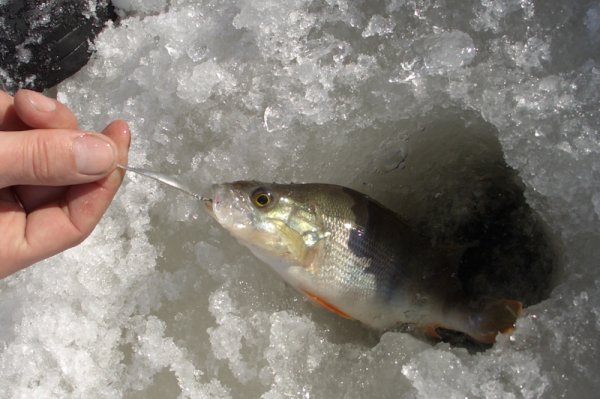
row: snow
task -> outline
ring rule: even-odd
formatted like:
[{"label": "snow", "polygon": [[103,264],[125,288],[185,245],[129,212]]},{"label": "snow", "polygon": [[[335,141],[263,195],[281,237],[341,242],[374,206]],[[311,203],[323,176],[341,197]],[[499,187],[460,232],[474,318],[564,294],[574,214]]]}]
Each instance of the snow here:
[{"label": "snow", "polygon": [[[81,72],[58,87],[58,98],[78,113],[82,128],[99,130],[116,117],[128,120],[133,131],[130,164],[180,176],[202,194],[215,182],[243,179],[327,182],[350,186],[375,197],[442,241],[452,237],[461,245],[472,240],[471,221],[492,213],[503,217],[501,230],[515,235],[482,260],[511,271],[502,292],[528,292],[526,313],[511,337],[502,337],[487,351],[458,344],[428,342],[402,332],[378,333],[317,308],[301,297],[211,220],[196,200],[130,173],[102,223],[84,244],[0,282],[0,375],[4,383],[0,397],[181,398],[215,397],[488,398],[593,397],[600,386],[598,336],[600,328],[600,136],[600,42],[597,38],[600,15],[598,2],[549,0],[542,5],[526,0],[419,0],[371,1],[245,0],[225,2],[173,0],[169,2],[114,1],[124,19],[108,26],[96,42],[97,54]],[[527,201],[505,215],[496,202],[481,202],[497,187],[498,195]],[[467,282],[472,291],[485,293],[491,282],[475,277]],[[487,183],[502,181],[500,188]]]}]

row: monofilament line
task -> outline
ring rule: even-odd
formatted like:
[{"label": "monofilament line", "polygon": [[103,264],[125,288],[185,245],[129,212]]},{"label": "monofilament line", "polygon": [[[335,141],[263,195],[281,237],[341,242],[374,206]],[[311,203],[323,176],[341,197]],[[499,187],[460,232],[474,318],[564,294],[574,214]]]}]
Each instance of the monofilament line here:
[{"label": "monofilament line", "polygon": [[210,199],[202,196],[194,192],[185,185],[173,177],[158,173],[143,169],[117,164],[118,168],[144,176],[153,179],[169,186],[177,189],[202,201],[210,201]]}]

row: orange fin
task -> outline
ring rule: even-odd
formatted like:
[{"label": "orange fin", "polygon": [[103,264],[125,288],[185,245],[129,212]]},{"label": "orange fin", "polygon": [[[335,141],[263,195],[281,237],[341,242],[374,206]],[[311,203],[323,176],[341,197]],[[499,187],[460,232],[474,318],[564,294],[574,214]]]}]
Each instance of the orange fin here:
[{"label": "orange fin", "polygon": [[347,319],[351,320],[353,319],[349,315],[315,295],[305,290],[301,290],[304,295],[315,304],[319,305],[327,310],[340,316]]},{"label": "orange fin", "polygon": [[477,334],[470,335],[475,339],[483,343],[494,343],[497,333],[507,334],[511,334],[514,330],[517,319],[523,314],[523,307],[521,302],[513,300],[501,300],[488,304],[481,313],[481,321],[479,324]]},{"label": "orange fin", "polygon": [[425,325],[419,326],[420,331],[426,336],[432,338],[440,340],[442,338],[437,331],[437,329],[441,327],[440,325],[436,324],[431,324],[429,325]]}]

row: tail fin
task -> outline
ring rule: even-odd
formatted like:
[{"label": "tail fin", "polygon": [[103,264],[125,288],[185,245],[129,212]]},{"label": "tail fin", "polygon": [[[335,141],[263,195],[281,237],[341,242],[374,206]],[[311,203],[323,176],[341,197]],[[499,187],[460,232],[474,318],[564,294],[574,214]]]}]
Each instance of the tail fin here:
[{"label": "tail fin", "polygon": [[510,334],[514,330],[516,321],[522,314],[523,307],[521,302],[513,300],[500,300],[486,305],[479,315],[477,326],[473,326],[473,331],[469,334],[477,341],[490,344],[494,343],[497,333]]}]

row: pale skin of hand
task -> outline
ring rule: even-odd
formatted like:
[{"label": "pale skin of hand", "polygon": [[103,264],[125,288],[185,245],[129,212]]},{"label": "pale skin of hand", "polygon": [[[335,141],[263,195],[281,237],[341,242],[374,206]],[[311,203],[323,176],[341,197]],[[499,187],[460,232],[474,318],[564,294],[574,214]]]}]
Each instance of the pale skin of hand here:
[{"label": "pale skin of hand", "polygon": [[115,168],[118,163],[126,166],[130,139],[129,128],[125,122],[118,120],[111,123],[100,133],[79,131],[76,116],[65,106],[57,101],[27,90],[21,90],[13,97],[0,90],[0,279],[32,264],[61,252],[82,242],[93,230],[110,204],[123,179],[124,171]]}]

